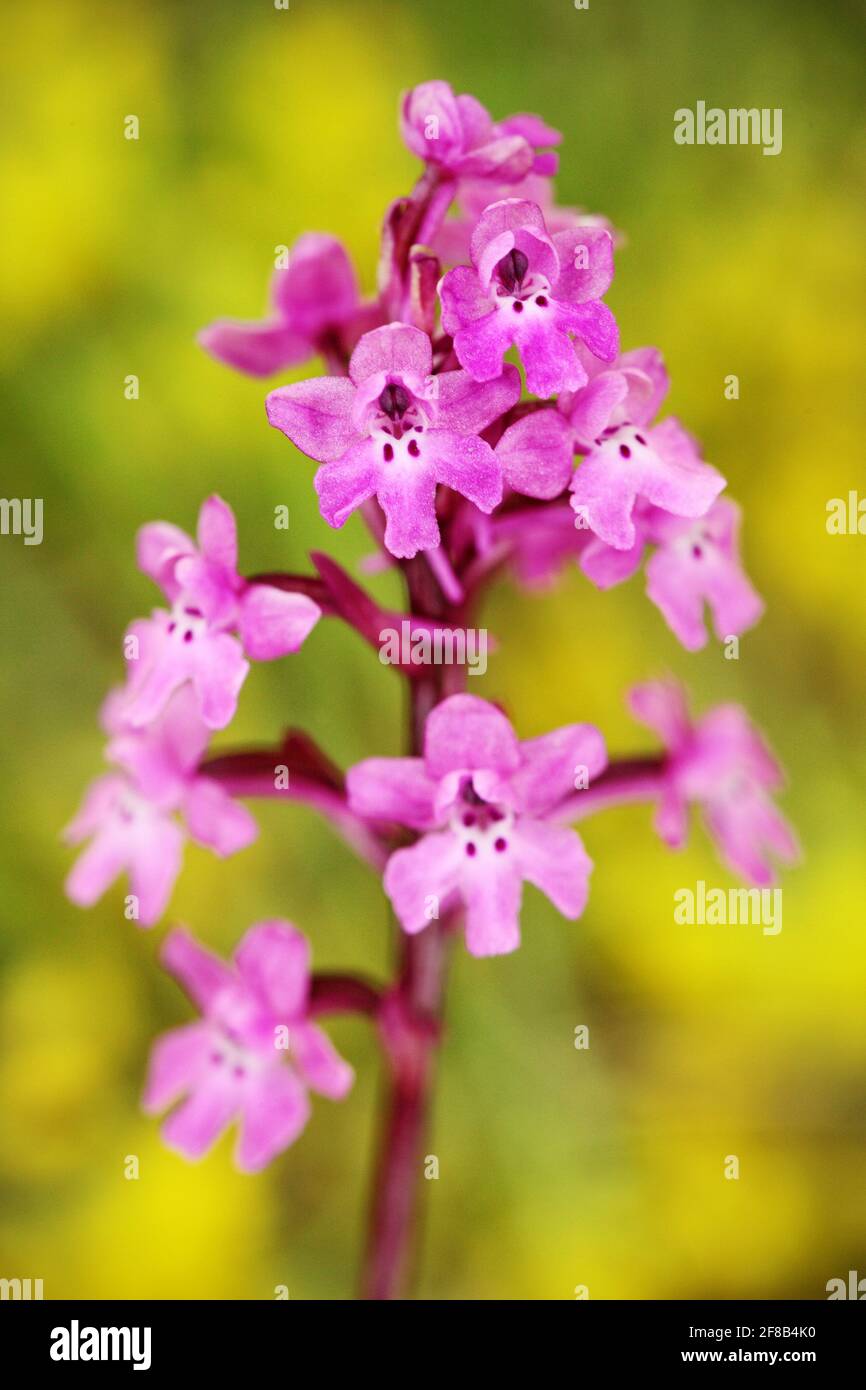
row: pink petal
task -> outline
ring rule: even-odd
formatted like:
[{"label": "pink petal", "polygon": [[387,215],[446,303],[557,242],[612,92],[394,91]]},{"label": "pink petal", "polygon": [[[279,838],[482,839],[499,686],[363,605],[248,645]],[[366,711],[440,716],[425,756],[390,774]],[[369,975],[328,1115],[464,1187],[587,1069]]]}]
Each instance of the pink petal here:
[{"label": "pink petal", "polygon": [[182,556],[194,553],[195,545],[191,538],[179,528],[167,522],[154,522],[141,527],[136,538],[136,560],[138,568],[156,582],[171,601],[176,596],[177,586],[173,583],[172,574],[175,561]]},{"label": "pink petal", "polygon": [[413,934],[423,930],[436,915],[441,915],[448,899],[457,886],[461,865],[461,846],[450,830],[423,835],[416,844],[393,853],[388,860],[383,880],[385,891],[404,930]]},{"label": "pink petal", "polygon": [[299,449],[313,459],[324,462],[340,458],[358,439],[352,420],[352,408],[355,397],[355,386],[346,378],[315,378],[279,388],[269,393],[265,404],[269,423],[286,434]]},{"label": "pink petal", "polygon": [[199,777],[191,785],[184,800],[184,814],[191,838],[211,848],[222,857],[228,856],[250,845],[258,837],[258,827],[251,813],[231,797],[220,784],[207,777]]},{"label": "pink petal", "polygon": [[339,1055],[327,1035],[319,1027],[309,1024],[295,1024],[290,1031],[291,1054],[306,1084],[319,1093],[333,1100],[340,1100],[346,1096],[354,1082],[354,1069]]},{"label": "pink petal", "polygon": [[240,643],[234,638],[224,633],[207,636],[200,641],[193,677],[194,685],[200,698],[202,718],[209,727],[215,729],[227,727],[236,712],[238,695],[249,670],[249,664],[244,658]]},{"label": "pink petal", "polygon": [[248,929],[234,953],[233,959],[242,978],[279,1021],[288,1021],[298,1018],[305,1010],[309,992],[311,950],[306,937],[289,922],[283,919],[273,919],[257,923]]},{"label": "pink petal", "polygon": [[577,390],[586,382],[586,373],[567,334],[558,324],[566,325],[563,316],[558,313],[553,319],[544,320],[534,319],[526,323],[521,319],[511,335],[517,343],[525,370],[527,389],[541,398],[547,399],[560,391]]},{"label": "pink petal", "polygon": [[476,382],[468,372],[463,370],[443,372],[434,378],[437,388],[436,403],[438,411],[437,424],[445,429],[462,434],[477,434],[517,403],[521,393],[520,375],[516,368],[507,363],[501,375],[490,381]]},{"label": "pink petal", "polygon": [[507,861],[503,855],[502,862],[495,863],[486,861],[477,867],[464,870],[461,883],[462,894],[466,905],[466,946],[471,955],[478,957],[506,954],[516,950],[520,943],[519,915],[522,896],[522,880],[512,858]]},{"label": "pink petal", "polygon": [[286,326],[308,340],[315,340],[325,328],[345,323],[356,312],[359,297],[356,276],[346,249],[336,237],[322,233],[307,233],[298,238],[291,249],[288,268],[275,272],[272,283],[272,301],[285,320]]},{"label": "pink petal", "polygon": [[321,513],[332,527],[339,528],[344,524],[350,514],[375,493],[378,481],[375,446],[370,439],[364,439],[347,450],[343,456],[322,466],[315,475],[314,483],[319,499]]},{"label": "pink petal", "polygon": [[412,472],[401,469],[394,471],[380,470],[376,491],[376,495],[386,517],[385,544],[390,553],[398,558],[411,558],[419,551],[434,548],[439,544],[440,536],[435,510],[436,479],[431,463]]},{"label": "pink petal", "polygon": [[446,274],[440,282],[439,291],[442,308],[442,325],[445,332],[454,336],[465,326],[489,315],[493,312],[491,303],[475,272],[467,267],[457,267]]},{"label": "pink petal", "polygon": [[676,681],[655,681],[633,687],[629,694],[629,706],[635,718],[656,733],[668,749],[675,750],[681,747],[690,734],[690,725],[683,687]]},{"label": "pink petal", "polygon": [[435,783],[428,778],[422,758],[369,758],[349,769],[347,776],[347,789],[351,810],[372,820],[391,821],[419,830],[430,829],[434,823],[433,808],[435,796]]},{"label": "pink petal", "polygon": [[68,898],[79,907],[91,907],[127,866],[128,847],[113,825],[97,831],[91,842],[78,857],[65,881],[64,890]]},{"label": "pink petal", "polygon": [[288,1066],[279,1065],[262,1069],[243,1090],[240,1136],[235,1153],[235,1160],[239,1169],[245,1172],[258,1172],[293,1143],[303,1130],[310,1115],[310,1104],[304,1087]]},{"label": "pink petal", "polygon": [[598,299],[578,304],[557,304],[562,324],[586,345],[593,355],[605,362],[614,362],[619,352],[619,332],[616,320],[609,307]]},{"label": "pink petal", "polygon": [[200,1159],[232,1121],[238,1109],[238,1089],[226,1078],[212,1074],[203,1079],[185,1102],[169,1115],[162,1127],[162,1137],[167,1146],[190,1160]]},{"label": "pink petal", "polygon": [[437,780],[454,771],[490,770],[503,774],[514,773],[521,766],[521,753],[517,738],[506,716],[492,704],[478,697],[467,694],[458,694],[448,698],[433,709],[427,719],[424,744],[424,760],[428,776]]},{"label": "pink petal", "polygon": [[507,428],[496,445],[496,454],[502,464],[507,484],[521,494],[535,498],[550,499],[558,496],[566,488],[573,471],[573,449],[571,432],[567,423],[559,411],[554,408],[533,411]]},{"label": "pink petal", "polygon": [[543,892],[563,915],[572,920],[580,916],[587,902],[592,864],[576,831],[567,827],[553,826],[537,820],[520,818],[511,831],[511,843],[520,875]]},{"label": "pink petal", "polygon": [[253,660],[270,660],[298,651],[321,616],[321,610],[315,602],[305,595],[287,592],[266,584],[251,584],[246,590],[240,604],[239,631],[244,650]]},{"label": "pink petal", "polygon": [[622,550],[609,546],[594,536],[582,553],[578,562],[582,571],[598,589],[605,590],[625,581],[632,576],[639,567],[647,545],[641,536],[637,536],[635,543],[630,549]]},{"label": "pink petal", "polygon": [[569,423],[577,439],[588,445],[598,438],[609,424],[616,409],[625,400],[628,393],[628,381],[624,373],[618,370],[601,372],[576,393],[571,402],[568,411]]},{"label": "pink petal", "polygon": [[73,819],[64,829],[63,838],[67,844],[76,845],[97,832],[110,815],[118,796],[127,786],[125,779],[115,773],[108,773],[92,781],[86,791],[82,803]]},{"label": "pink petal", "polygon": [[424,447],[425,456],[434,468],[437,481],[451,488],[472,502],[487,515],[502,501],[503,481],[502,465],[490,445],[477,436],[435,429],[427,435]]},{"label": "pink petal", "polygon": [[215,494],[207,498],[200,509],[197,526],[198,545],[203,557],[213,565],[227,572],[232,576],[236,575],[238,558],[236,521],[231,508],[222,498]]},{"label": "pink petal", "polygon": [[537,815],[552,809],[574,791],[577,771],[585,768],[589,779],[596,777],[608,763],[604,740],[597,728],[589,724],[572,724],[520,744],[523,766],[509,779],[521,810]]},{"label": "pink petal", "polygon": [[199,345],[215,359],[237,370],[256,377],[266,377],[289,367],[300,364],[313,356],[315,349],[311,342],[280,319],[257,322],[223,318],[201,330],[196,337]]},{"label": "pink petal", "polygon": [[[630,393],[626,405],[626,417],[637,425],[648,424],[656,415],[669,390],[669,377],[661,352],[652,346],[632,350],[622,355],[618,364],[619,368],[625,374],[630,386]],[[649,390],[646,389],[645,381],[649,381]]]},{"label": "pink petal", "polygon": [[167,934],[160,952],[161,963],[180,983],[191,1000],[205,1013],[209,1012],[218,996],[235,985],[235,977],[230,969],[221,958],[206,950],[187,931],[176,929]]},{"label": "pink petal", "polygon": [[462,366],[479,382],[486,382],[499,377],[503,369],[503,358],[513,339],[513,335],[506,329],[501,315],[492,309],[487,316],[468,323],[454,333],[454,350]]},{"label": "pink petal", "polygon": [[197,1022],[168,1031],[156,1040],[151,1051],[142,1105],[146,1113],[155,1114],[173,1104],[187,1092],[194,1089],[206,1071],[213,1044],[211,1026],[203,1022]]},{"label": "pink petal", "polygon": [[432,372],[432,346],[428,335],[417,328],[399,323],[390,323],[363,335],[354,350],[349,366],[350,378],[357,386],[372,376],[382,372],[399,376],[410,375],[426,377]]},{"label": "pink petal", "polygon": [[601,298],[612,283],[614,270],[613,257],[613,239],[608,231],[600,227],[582,226],[556,233],[553,240],[560,261],[560,272],[554,291],[556,299],[576,304]]},{"label": "pink petal", "polygon": [[137,835],[130,849],[129,875],[131,891],[139,899],[139,921],[142,926],[152,925],[162,916],[167,906],[176,880],[181,870],[185,837],[179,826],[171,819],[155,816],[146,831]]}]

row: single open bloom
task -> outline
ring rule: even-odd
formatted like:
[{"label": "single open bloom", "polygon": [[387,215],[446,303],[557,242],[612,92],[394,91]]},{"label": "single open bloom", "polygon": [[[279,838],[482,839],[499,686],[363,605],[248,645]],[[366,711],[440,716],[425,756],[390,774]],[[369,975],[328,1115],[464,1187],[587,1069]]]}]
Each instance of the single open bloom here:
[{"label": "single open bloom", "polygon": [[183,848],[187,836],[223,857],[244,848],[256,838],[257,828],[251,814],[212,779],[198,774],[197,769],[210,733],[198,714],[194,692],[188,687],[175,693],[160,716],[146,729],[131,728],[123,719],[123,698],[119,693],[111,696],[103,709],[103,724],[111,736],[106,757],[122,770],[99,777],[90,787],[79,812],[64,833],[68,844],[88,842],[66,879],[66,893],[78,906],[91,907],[120,874],[126,871],[138,908],[134,920],[149,927],[163,915],[181,867]]},{"label": "single open bloom", "polygon": [[318,378],[282,387],[268,394],[267,407],[269,422],[288,436],[305,454],[323,463],[315,478],[321,512],[330,525],[338,528],[367,499],[375,494],[386,516],[385,544],[393,555],[404,558],[437,546],[440,539],[435,507],[437,483],[453,488],[488,514],[502,498],[502,470],[492,449],[477,434],[516,402],[520,393],[519,373],[511,366],[481,386],[465,370],[432,375],[432,348],[428,335],[413,327],[394,323],[364,335],[351,357],[348,378]]},{"label": "single open bloom", "polygon": [[742,708],[733,704],[716,707],[695,724],[690,722],[682,688],[674,682],[653,682],[632,689],[630,703],[634,716],[660,736],[668,751],[654,826],[662,838],[674,848],[685,844],[688,828],[688,805],[696,802],[702,809],[704,820],[721,856],[734,873],[761,887],[775,881],[771,855],[790,865],[800,857],[795,834],[769,794],[780,789],[784,781],[780,767]]},{"label": "single open bloom", "polygon": [[309,1019],[310,949],[305,937],[288,922],[279,919],[257,923],[246,932],[229,964],[204,949],[188,933],[178,930],[168,934],[161,952],[162,963],[177,978],[203,1015],[201,1021],[169,1031],[153,1047],[142,1106],[151,1114],[176,1105],[162,1126],[164,1142],[190,1160],[200,1159],[229,1125],[239,1120],[240,1132],[234,1160],[243,1172],[257,1172],[293,1142],[305,1127],[310,1111],[308,1088],[335,1100],[344,1098],[354,1081],[353,1069],[338,1055],[327,1036]]},{"label": "single open bloom", "polygon": [[702,518],[725,486],[725,479],[702,459],[698,443],[673,416],[656,425],[649,425],[667,391],[668,379],[659,353],[648,347],[625,355],[613,370],[599,373],[574,398],[562,404],[577,451],[586,454],[570,480],[571,504],[579,521],[608,546],[630,552],[638,540],[634,517],[636,507],[641,500],[677,517]]},{"label": "single open bloom", "polygon": [[460,694],[446,699],[431,712],[426,722],[423,758],[371,758],[349,770],[347,784],[351,808],[370,819],[401,824],[421,833],[415,844],[392,853],[386,868],[383,885],[406,932],[417,933],[458,898],[466,906],[466,945],[474,956],[508,953],[520,945],[519,916],[524,880],[539,888],[568,919],[578,918],[586,903],[591,864],[578,833],[548,820],[579,784],[585,786],[606,764],[604,743],[599,731],[589,724],[570,725],[529,741],[519,742],[507,718],[496,707],[475,696]]},{"label": "single open bloom", "polygon": [[456,95],[447,81],[435,80],[420,84],[405,93],[401,101],[400,130],[407,147],[420,158],[453,178],[493,178],[505,183],[515,182],[531,172],[548,175],[556,173],[558,159],[553,152],[542,152],[545,147],[559,144],[563,136],[533,114],[516,114],[496,124],[478,100],[468,94]]},{"label": "single open bloom", "polygon": [[310,232],[300,237],[290,250],[288,267],[274,271],[270,289],[271,313],[265,320],[256,323],[222,318],[199,332],[198,342],[214,358],[242,372],[262,377],[303,362],[337,343],[351,346],[363,332],[375,323],[375,306],[361,304],[355,274],[345,248],[334,236]]},{"label": "single open bloom", "polygon": [[508,198],[488,206],[470,238],[472,267],[460,266],[446,273],[440,284],[443,329],[453,337],[457,358],[477,381],[489,381],[501,372],[504,353],[515,344],[524,365],[528,390],[542,397],[583,386],[588,374],[570,338],[581,340],[595,357],[611,362],[619,351],[618,329],[612,313],[601,300],[613,277],[613,243],[610,233],[602,227],[575,227],[550,236],[540,207],[526,200]]},{"label": "single open bloom", "polygon": [[298,650],[321,615],[319,607],[305,595],[283,591],[273,586],[248,582],[237,573],[237,541],[235,519],[229,505],[214,495],[201,506],[196,543],[175,525],[159,522],[142,527],[137,540],[138,566],[161,586],[173,608],[153,611],[151,618],[131,624],[126,639],[129,678],[124,713],[129,723],[139,727],[156,718],[173,692],[190,681],[196,694],[203,722],[210,728],[222,728],[230,722],[236,710],[238,694],[250,667],[246,657],[256,660],[273,659]]}]

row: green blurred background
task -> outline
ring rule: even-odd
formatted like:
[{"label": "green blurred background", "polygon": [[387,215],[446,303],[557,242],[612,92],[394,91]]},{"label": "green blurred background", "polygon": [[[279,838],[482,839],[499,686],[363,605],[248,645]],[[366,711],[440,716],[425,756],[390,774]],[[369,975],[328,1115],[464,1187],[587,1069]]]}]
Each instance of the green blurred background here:
[{"label": "green blurred background", "polygon": [[[0,1276],[43,1277],[46,1297],[269,1298],[280,1283],[297,1299],[352,1296],[380,1083],[376,1050],[365,1023],[342,1020],[330,1031],[359,1074],[346,1104],[319,1103],[303,1141],[256,1179],[232,1171],[229,1140],[194,1168],[165,1150],[137,1102],[152,1035],[191,1017],[185,998],[152,960],[169,921],[180,921],[226,952],[253,920],[282,913],[310,933],[318,966],[386,970],[392,945],[380,883],[301,808],[258,805],[259,842],[226,863],[191,845],[167,920],[148,934],[124,922],[120,886],[88,914],[70,907],[59,890],[70,859],[57,837],[102,760],[96,708],[121,669],[120,634],[157,596],[132,563],[135,528],[160,516],[192,529],[201,498],[217,489],[239,515],[243,569],[301,568],[308,548],[326,546],[352,568],[371,547],[356,519],[337,535],[318,516],[308,463],[265,422],[262,385],[215,365],[194,346],[195,329],[221,314],[258,314],[276,246],[311,228],[343,236],[372,289],[380,213],[417,173],[395,130],[398,92],[435,75],[477,95],[497,115],[533,109],[565,132],[558,200],[607,213],[627,234],[611,296],[626,347],[658,342],[674,377],[670,404],[699,436],[746,509],[745,556],[769,612],[732,662],[714,645],[695,657],[681,651],[636,582],[604,596],[572,572],[550,598],[499,590],[487,613],[501,646],[477,690],[506,704],[524,737],[576,718],[597,721],[618,753],[647,746],[622,703],[629,684],[669,670],[687,679],[697,706],[742,699],[766,731],[791,774],[784,805],[804,839],[805,864],[785,877],[783,932],[674,925],[671,894],[680,885],[730,883],[697,826],[686,854],[669,855],[652,835],[647,807],[609,811],[583,828],[596,868],[586,917],[570,925],[530,890],[517,955],[481,962],[457,952],[431,1151],[440,1157],[440,1181],[425,1183],[425,1243],[418,1291],[427,1298],[572,1298],[579,1284],[594,1298],[817,1297],[851,1267],[866,1275],[866,991],[863,695],[866,538],[826,534],[826,500],[865,486],[862,308],[862,6],[840,3],[595,0],[581,13],[568,0],[416,3],[140,4],[130,7],[83,2],[22,7],[5,17],[3,58],[3,495],[45,497],[44,545],[0,538],[3,652],[2,969]],[[350,635],[324,623],[297,658],[253,669],[225,744],[274,737],[287,721],[305,726],[342,762],[400,748],[399,681]],[[674,145],[673,110],[696,103],[784,108],[784,152]],[[288,534],[271,525],[278,503],[291,506]],[[141,140],[123,139],[125,115],[140,116]],[[723,398],[726,374],[740,376],[740,401]],[[574,1050],[576,1025],[590,1025],[590,1050]],[[123,398],[127,374],[140,376],[140,400]],[[722,1176],[728,1154],[740,1157],[740,1181]],[[140,1156],[140,1180],[123,1178],[129,1154]]]}]

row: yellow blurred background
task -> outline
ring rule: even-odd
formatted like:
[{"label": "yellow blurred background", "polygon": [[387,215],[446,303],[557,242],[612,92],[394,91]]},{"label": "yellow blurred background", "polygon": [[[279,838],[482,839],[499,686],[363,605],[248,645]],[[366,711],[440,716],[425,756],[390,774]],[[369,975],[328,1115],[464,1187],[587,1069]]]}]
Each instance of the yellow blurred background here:
[{"label": "yellow blurred background", "polygon": [[[9,11],[1,59],[4,495],[44,497],[44,544],[0,537],[3,764],[0,1031],[0,1276],[43,1278],[46,1297],[265,1298],[343,1298],[353,1295],[378,1099],[378,1058],[366,1023],[346,1019],[329,1030],[359,1075],[346,1104],[320,1102],[300,1143],[255,1179],[232,1170],[229,1140],[196,1167],[165,1151],[137,1104],[151,1037],[191,1017],[189,1004],[152,959],[168,923],[179,921],[226,953],[255,919],[285,914],[310,934],[318,967],[386,971],[392,946],[380,883],[303,808],[256,804],[258,843],[225,863],[190,845],[168,918],[149,934],[124,922],[119,885],[89,914],[73,909],[60,890],[70,859],[57,837],[102,761],[96,709],[120,671],[123,627],[158,600],[132,559],[136,527],[159,517],[192,529],[200,500],[218,490],[239,515],[242,569],[302,568],[308,548],[325,547],[352,568],[370,547],[357,518],[337,535],[318,517],[309,464],[264,420],[264,387],[206,359],[193,334],[218,315],[258,315],[276,247],[310,228],[342,236],[372,289],[381,210],[417,173],[395,130],[398,92],[434,75],[476,95],[498,116],[531,109],[565,133],[557,200],[606,213],[627,235],[610,297],[626,346],[661,345],[673,376],[671,406],[698,435],[745,509],[744,557],[769,611],[731,662],[716,644],[694,657],[682,652],[637,582],[601,595],[573,570],[552,597],[498,590],[486,617],[500,644],[479,692],[505,703],[523,737],[573,719],[597,722],[615,753],[648,746],[623,709],[627,686],[668,670],[687,680],[696,709],[740,699],[762,726],[791,775],[783,805],[801,833],[806,862],[784,878],[784,930],[675,926],[671,898],[677,886],[730,881],[697,825],[687,852],[671,856],[652,835],[647,807],[610,810],[581,827],[596,867],[586,916],[570,925],[532,891],[523,910],[523,948],[510,958],[476,961],[457,951],[431,1148],[441,1177],[424,1185],[425,1237],[418,1292],[433,1299],[570,1299],[582,1284],[593,1298],[824,1297],[827,1279],[866,1268],[866,992],[863,681],[866,652],[866,537],[827,535],[826,500],[866,488],[864,462],[862,7],[777,0],[667,3],[500,0],[495,7],[385,0],[115,5],[71,0]],[[254,669],[222,745],[274,738],[285,723],[305,725],[340,763],[400,749],[399,681],[350,635],[323,623],[298,657]],[[695,104],[783,108],[783,152],[674,145],[673,112]],[[273,506],[290,505],[290,532],[273,530]],[[739,375],[740,400],[725,400],[724,378]],[[123,138],[127,115],[140,117],[140,140]],[[577,1025],[590,1026],[590,1050],[573,1047]],[[140,399],[124,398],[126,375],[140,377]],[[128,1154],[140,1158],[139,1180],[123,1177]],[[723,1177],[730,1154],[740,1158],[739,1181]]]}]

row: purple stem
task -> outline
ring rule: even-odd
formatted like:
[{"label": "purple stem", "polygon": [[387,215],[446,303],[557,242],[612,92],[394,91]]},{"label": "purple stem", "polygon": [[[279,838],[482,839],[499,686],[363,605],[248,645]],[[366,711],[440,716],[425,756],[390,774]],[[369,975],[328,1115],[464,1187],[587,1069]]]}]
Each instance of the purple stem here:
[{"label": "purple stem", "polygon": [[662,790],[664,773],[667,762],[665,755],[659,754],[613,761],[586,789],[576,792],[557,808],[553,820],[571,823],[584,819],[609,806],[638,801],[651,801],[657,799]]},{"label": "purple stem", "polygon": [[[444,1004],[449,938],[454,923],[449,915],[433,921],[416,936],[400,932],[398,980],[389,1002],[389,1030],[385,1033],[391,1065],[375,1174],[366,1254],[362,1274],[361,1294],[367,1300],[389,1300],[401,1297],[407,1287],[416,1240],[418,1198]],[[409,683],[409,752],[417,757],[421,753],[427,714],[444,696],[443,674],[447,668],[433,668],[422,679]],[[432,616],[441,617],[429,569],[409,561],[404,567],[412,610],[423,614],[433,604]]]},{"label": "purple stem", "polygon": [[382,1001],[382,994],[380,989],[365,979],[351,975],[334,973],[317,973],[312,976],[309,1004],[309,1013],[311,1017],[339,1013],[357,1013],[375,1016],[379,1011]]}]

